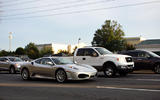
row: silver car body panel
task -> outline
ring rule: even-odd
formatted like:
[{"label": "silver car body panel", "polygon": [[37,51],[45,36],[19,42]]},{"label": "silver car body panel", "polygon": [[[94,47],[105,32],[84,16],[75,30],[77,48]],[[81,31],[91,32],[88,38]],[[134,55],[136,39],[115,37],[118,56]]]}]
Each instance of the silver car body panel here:
[{"label": "silver car body panel", "polygon": [[[97,70],[91,66],[90,65],[70,64],[66,64],[60,65],[56,65],[53,60],[51,61],[55,64],[53,65],[45,65],[34,62],[38,60],[40,60],[38,59],[35,60],[22,65],[21,67],[21,71],[24,69],[22,68],[27,68],[29,71],[30,77],[35,77],[42,78],[46,77],[47,78],[51,78],[55,79],[55,75],[57,70],[59,69],[63,69],[66,73],[68,81],[69,80],[83,80],[92,78],[96,76]],[[79,79],[78,75],[82,74],[89,76],[88,77],[80,78]],[[52,58],[56,58],[54,57],[44,57],[45,60],[45,58],[47,58],[51,59]],[[41,59],[44,59],[42,58],[39,58]]]}]

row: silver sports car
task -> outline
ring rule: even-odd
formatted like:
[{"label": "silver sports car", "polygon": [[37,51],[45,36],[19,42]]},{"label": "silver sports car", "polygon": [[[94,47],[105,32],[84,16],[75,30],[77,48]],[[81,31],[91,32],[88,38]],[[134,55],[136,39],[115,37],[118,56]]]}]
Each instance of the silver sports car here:
[{"label": "silver sports car", "polygon": [[88,65],[83,65],[85,64],[80,65],[78,64],[74,64],[70,59],[58,57],[44,57],[35,60],[29,63],[27,63],[21,66],[21,73],[22,79],[27,80],[33,77],[43,77],[56,79],[59,82],[65,82],[67,80],[83,80],[92,78],[96,76],[97,70],[94,68]]}]

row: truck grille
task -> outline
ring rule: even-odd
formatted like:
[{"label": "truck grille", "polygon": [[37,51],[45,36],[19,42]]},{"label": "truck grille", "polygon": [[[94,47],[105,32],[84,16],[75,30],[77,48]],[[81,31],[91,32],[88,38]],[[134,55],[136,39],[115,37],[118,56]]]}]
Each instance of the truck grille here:
[{"label": "truck grille", "polygon": [[132,57],[126,57],[126,61],[129,62],[133,62],[133,61]]}]

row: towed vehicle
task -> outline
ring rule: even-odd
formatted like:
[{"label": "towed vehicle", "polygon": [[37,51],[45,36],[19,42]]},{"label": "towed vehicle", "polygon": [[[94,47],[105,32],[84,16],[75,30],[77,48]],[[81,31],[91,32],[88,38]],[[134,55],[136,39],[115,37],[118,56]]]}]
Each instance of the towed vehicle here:
[{"label": "towed vehicle", "polygon": [[21,67],[21,76],[23,80],[27,80],[35,77],[44,78],[50,78],[55,79],[59,82],[62,83],[68,80],[84,80],[94,78],[96,76],[97,70],[91,66],[90,65],[80,64],[76,64],[71,60],[66,58],[56,57],[43,57],[38,59],[37,59],[31,62],[29,62],[25,64]]},{"label": "towed vehicle", "polygon": [[7,57],[0,57],[0,70],[7,71],[9,71],[9,73],[13,74],[20,71],[20,69],[21,65],[25,62],[23,60],[17,57],[5,56]]}]

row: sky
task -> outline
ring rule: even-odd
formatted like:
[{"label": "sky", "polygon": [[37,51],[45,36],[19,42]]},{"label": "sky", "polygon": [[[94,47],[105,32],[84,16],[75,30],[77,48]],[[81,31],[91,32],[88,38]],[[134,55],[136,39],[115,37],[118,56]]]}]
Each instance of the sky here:
[{"label": "sky", "polygon": [[[137,37],[141,36],[147,39],[160,39],[160,0],[13,0],[0,0],[0,50],[9,50],[9,32],[12,32],[12,50],[16,50],[16,48],[21,47],[25,47],[28,43],[32,42],[36,44],[56,43],[65,44],[77,44],[79,38],[81,38],[80,42],[82,42],[88,45],[91,45],[91,41],[93,40],[94,34],[96,30],[101,28],[105,21],[106,20],[114,20],[118,22],[122,27],[122,28],[125,33],[125,37]],[[134,6],[130,6],[134,4]]]}]

